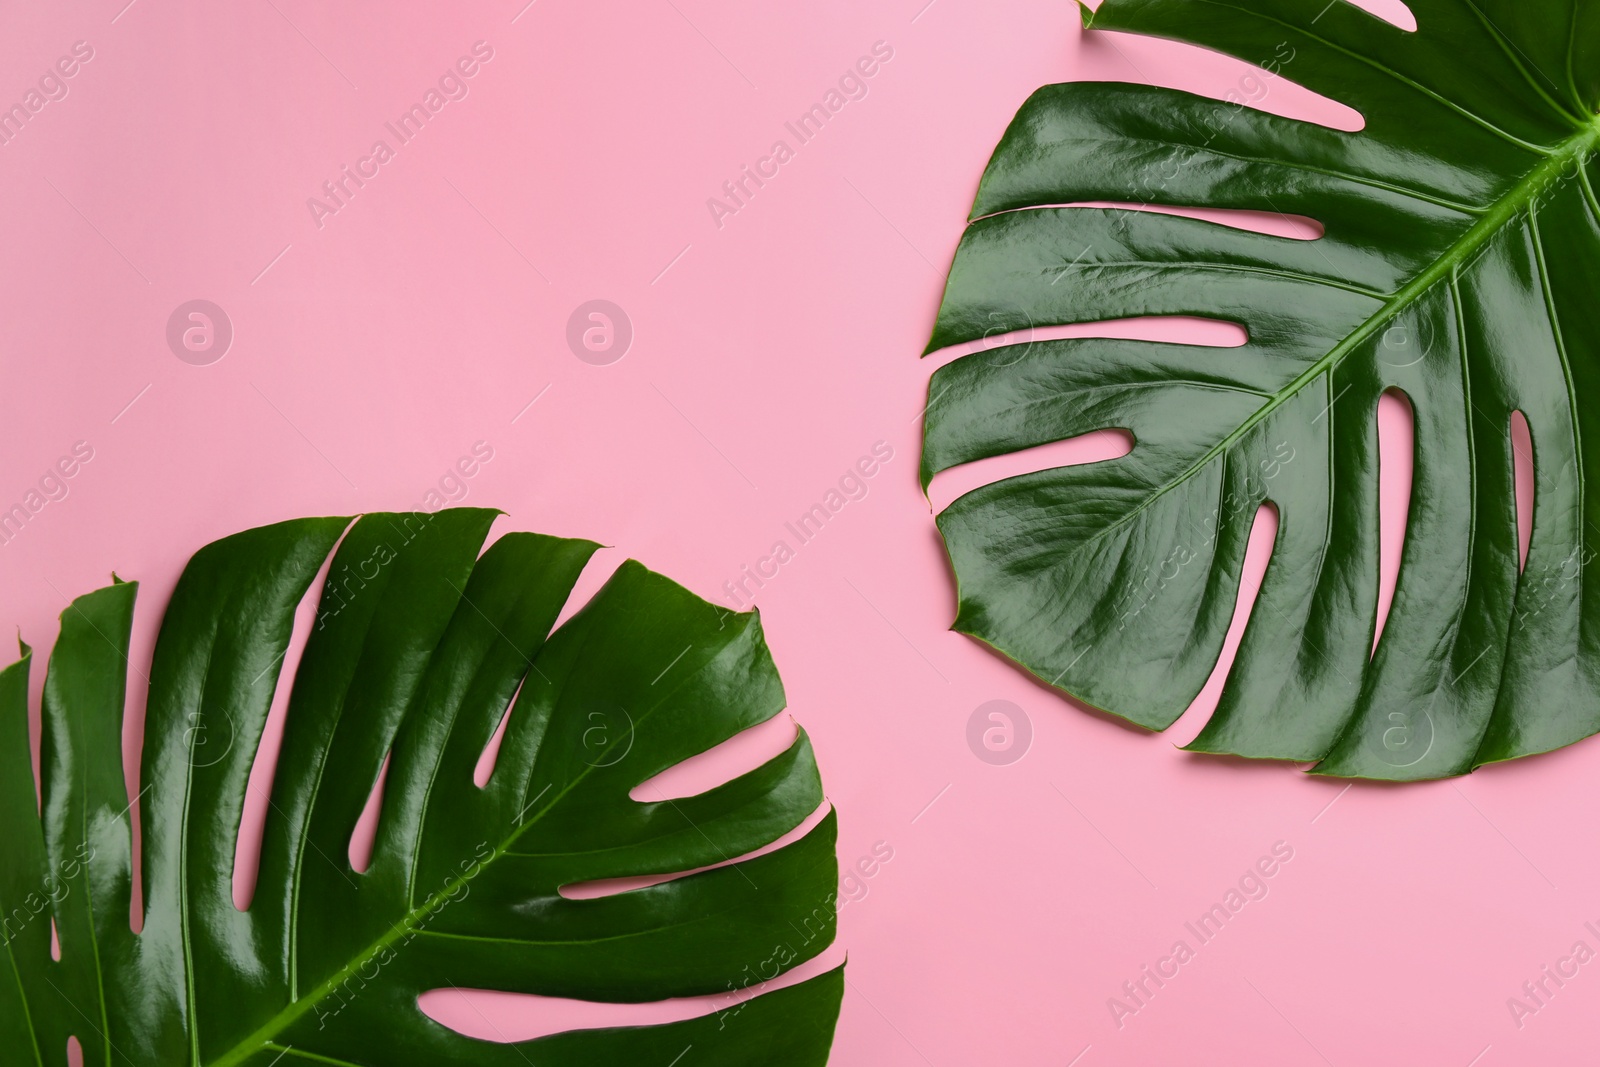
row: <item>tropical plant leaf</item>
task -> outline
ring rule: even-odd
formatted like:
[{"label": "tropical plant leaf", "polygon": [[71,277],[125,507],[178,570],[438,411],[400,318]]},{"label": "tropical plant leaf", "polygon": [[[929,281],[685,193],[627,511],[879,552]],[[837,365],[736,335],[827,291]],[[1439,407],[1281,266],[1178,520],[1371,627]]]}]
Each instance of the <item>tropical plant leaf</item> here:
[{"label": "tropical plant leaf", "polygon": [[[1391,779],[1433,778],[1568,744],[1600,730],[1600,592],[1591,541],[1600,527],[1583,479],[1600,439],[1600,328],[1591,310],[1600,272],[1600,222],[1594,156],[1600,137],[1600,4],[1587,0],[1411,0],[1414,33],[1336,0],[1105,0],[1085,25],[1187,41],[1252,64],[1354,108],[1366,124],[1353,134],[1171,89],[1105,82],[1046,86],[1025,102],[989,162],[952,268],[928,351],[1032,327],[1142,316],[1196,315],[1242,325],[1249,341],[1236,349],[1096,338],[1028,342],[957,359],[932,376],[921,475],[1106,428],[1126,429],[1136,442],[1125,458],[1011,477],[959,497],[938,519],[960,585],[956,629],[984,640],[1076,698],[1156,730],[1172,724],[1204,685],[1230,625],[1252,518],[1265,501],[1279,512],[1274,551],[1217,708],[1191,749],[1308,761],[1321,773]],[[1386,390],[1403,392],[1415,412],[1414,482],[1397,589],[1374,653],[1379,564],[1377,403]],[[1267,211],[1313,218],[1326,229],[1317,241],[1276,237],[1166,213],[1084,206],[1091,202]],[[1511,417],[1520,410],[1530,427],[1536,476],[1530,548],[1520,574]]]},{"label": "tropical plant leaf", "polygon": [[[693,1046],[693,1064],[824,1064],[843,988],[840,968],[710,1015],[664,1025],[575,1031],[515,1044],[469,1039],[429,1019],[417,1005],[429,988],[475,987],[613,1002],[731,993],[817,955],[834,937],[834,815],[784,846],[733,864],[799,826],[823,800],[813,754],[803,732],[785,753],[721,786],[686,799],[634,802],[631,788],[782,710],[785,698],[755,615],[726,613],[630,560],[564,626],[548,633],[596,544],[524,533],[508,533],[479,555],[495,511],[455,510],[299,520],[248,531],[204,547],[189,563],[165,612],[150,674],[138,807],[142,832],[142,929],[129,929],[133,863],[120,734],[135,584],[120,582],[76,600],[64,615],[44,687],[40,817],[27,743],[27,656],[0,674],[0,890],[9,973],[0,982],[0,1038],[7,1063],[66,1064],[68,1037],[79,1039],[87,1065],[150,1067],[290,1064],[521,1066],[669,1062]],[[293,681],[253,899],[237,909],[231,879],[246,786],[300,601],[333,551],[314,626]],[[353,827],[388,758],[371,865],[357,872],[346,858]],[[567,899],[559,887],[610,877],[705,869],[647,887],[590,899]],[[492,776],[480,790],[473,768],[511,707]],[[52,960],[51,919],[59,934],[59,960]]]}]

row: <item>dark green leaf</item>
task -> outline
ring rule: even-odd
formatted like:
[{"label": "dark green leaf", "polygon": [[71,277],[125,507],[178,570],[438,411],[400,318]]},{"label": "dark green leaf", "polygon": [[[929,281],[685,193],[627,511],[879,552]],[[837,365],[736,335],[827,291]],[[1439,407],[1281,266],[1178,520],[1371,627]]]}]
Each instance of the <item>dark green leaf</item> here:
[{"label": "dark green leaf", "polygon": [[[990,160],[956,258],[929,351],[1010,330],[1138,316],[1191,315],[1239,323],[1250,339],[1239,349],[1105,339],[1054,340],[966,356],[938,370],[931,382],[922,475],[1106,428],[1126,429],[1137,442],[1125,458],[1013,477],[959,497],[938,519],[961,587],[956,628],[990,643],[1066,693],[1152,729],[1170,726],[1198,693],[1217,660],[1233,612],[1251,521],[1266,501],[1279,512],[1274,552],[1216,711],[1191,749],[1318,762],[1319,773],[1393,779],[1433,778],[1568,744],[1600,730],[1600,602],[1584,473],[1600,439],[1592,398],[1600,388],[1600,327],[1590,311],[1600,272],[1600,212],[1594,156],[1600,137],[1600,4],[1587,0],[1411,0],[1418,29],[1409,33],[1342,0],[1107,0],[1086,24],[1194,43],[1260,66],[1254,84],[1281,76],[1359,110],[1366,126],[1352,134],[1170,89],[1100,82],[1047,86],[1025,103]],[[1373,653],[1379,574],[1377,403],[1386,390],[1404,393],[1415,411],[1415,465],[1409,522],[1392,610]],[[1306,242],[1156,212],[1071,206],[1095,201],[1266,211],[1313,217],[1326,231]],[[1520,410],[1530,425],[1536,474],[1531,546],[1519,574],[1511,416]]]},{"label": "dark green leaf", "polygon": [[[429,989],[467,986],[619,1003],[736,992],[819,954],[835,934],[834,816],[761,857],[730,863],[796,829],[823,801],[816,764],[803,732],[783,755],[710,791],[678,800],[633,801],[631,788],[779,712],[785,698],[755,615],[726,613],[630,560],[560,629],[549,632],[595,544],[513,532],[480,553],[495,511],[462,510],[303,520],[247,531],[203,548],[189,563],[165,612],[151,670],[138,804],[142,834],[143,928],[131,931],[131,820],[120,746],[135,585],[120,582],[73,602],[50,660],[43,705],[42,816],[36,804],[27,733],[27,658],[0,673],[0,893],[9,975],[0,979],[0,1033],[8,1062],[64,1065],[71,1035],[95,1067],[346,1064],[370,1067],[670,1062],[692,1044],[696,1063],[824,1064],[843,988],[839,969],[710,1015],[665,1025],[574,1032],[510,1045],[466,1038],[424,1016],[417,998]],[[233,903],[233,866],[245,792],[299,604],[332,551],[315,625],[294,678],[253,899],[244,911]],[[358,873],[347,858],[352,828],[388,760],[371,865]],[[611,896],[569,900],[560,887],[617,876],[670,874],[711,868]],[[473,768],[510,707],[510,719],[487,785],[474,785]],[[51,960],[50,920],[59,930],[60,960]]]}]

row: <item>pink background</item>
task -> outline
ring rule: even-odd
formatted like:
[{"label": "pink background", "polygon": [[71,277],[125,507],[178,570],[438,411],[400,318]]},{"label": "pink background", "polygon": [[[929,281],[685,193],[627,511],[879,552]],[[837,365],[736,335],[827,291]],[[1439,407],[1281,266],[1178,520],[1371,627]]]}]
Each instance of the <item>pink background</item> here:
[{"label": "pink background", "polygon": [[[95,55],[0,154],[4,203],[0,507],[20,500],[58,456],[86,440],[93,458],[0,554],[0,601],[30,643],[47,650],[64,601],[119,574],[145,582],[134,665],[143,671],[160,606],[189,552],[224,533],[290,516],[416,506],[476,441],[495,450],[463,498],[510,512],[498,527],[593,537],[714,598],[881,439],[895,457],[757,596],[797,719],[811,731],[840,824],[840,865],[892,848],[842,911],[839,946],[824,962],[851,960],[833,1062],[845,1065],[1571,1063],[1596,1035],[1600,963],[1585,968],[1519,1028],[1505,1002],[1600,923],[1600,855],[1586,845],[1600,793],[1594,742],[1450,781],[1397,788],[1311,779],[1290,766],[1190,756],[1172,748],[1198,730],[1208,697],[1167,736],[1151,736],[1067,705],[973,642],[949,631],[953,586],[915,472],[926,379],[936,361],[918,359],[982,164],[1015,109],[1035,86],[1078,77],[1142,78],[1220,97],[1251,68],[1156,41],[1080,35],[1076,6],[1060,0],[827,0],[777,7],[712,0],[421,4],[98,0],[74,5],[9,5],[0,16],[0,102],[18,98],[79,39]],[[305,205],[479,39],[495,51],[455,100],[320,229]],[[1189,933],[1185,929],[1280,840],[1294,852],[1254,901],[1119,1030],[1106,1002]],[[705,201],[757,159],[878,40],[894,58],[735,215],[715,223]],[[576,1011],[490,995],[429,1000],[436,1015],[490,1039],[707,1011],[707,1003]],[[218,302],[236,329],[226,358],[206,367],[180,362],[163,338],[171,310],[194,297]],[[621,362],[594,367],[567,350],[567,316],[594,297],[626,308],[636,336]],[[1022,706],[1035,731],[1030,752],[1009,767],[981,763],[965,741],[972,710],[995,698]],[[787,719],[662,788],[693,789],[782,745]],[[939,506],[984,479],[1061,459],[1060,450],[946,475],[932,493]],[[1276,80],[1258,106],[1352,126],[1350,114]],[[1397,545],[1404,500],[1405,418],[1387,425],[1390,546]],[[1227,330],[1170,322],[1126,329],[1228,343]],[[1080,460],[1118,447],[1105,435],[1065,450]],[[1251,565],[1258,574],[1273,531],[1265,520]]]}]

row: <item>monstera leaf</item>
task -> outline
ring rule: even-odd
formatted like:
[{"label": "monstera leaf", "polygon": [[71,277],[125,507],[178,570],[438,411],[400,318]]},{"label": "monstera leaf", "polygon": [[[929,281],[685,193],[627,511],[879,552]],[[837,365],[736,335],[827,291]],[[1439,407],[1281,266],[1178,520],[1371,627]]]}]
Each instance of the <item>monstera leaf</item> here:
[{"label": "monstera leaf", "polygon": [[[1584,481],[1600,440],[1600,325],[1593,312],[1600,257],[1595,150],[1600,140],[1600,4],[1589,0],[1412,0],[1413,32],[1338,0],[1105,0],[1086,25],[1186,41],[1261,66],[1252,85],[1276,75],[1353,107],[1366,125],[1349,133],[1171,89],[1112,83],[1057,84],[1037,91],[1013,120],[988,165],[953,266],[929,351],[1009,331],[1137,316],[1196,315],[1241,325],[1249,340],[1235,349],[1095,338],[1031,342],[967,356],[939,369],[930,385],[922,475],[1111,427],[1135,439],[1126,457],[1006,479],[961,496],[938,519],[960,586],[957,625],[1082,701],[1156,730],[1170,725],[1198,693],[1217,660],[1232,616],[1252,518],[1266,502],[1279,519],[1270,562],[1216,710],[1191,749],[1318,762],[1319,773],[1393,779],[1433,778],[1568,744],[1600,730],[1600,593],[1595,562],[1596,508]],[[1414,480],[1397,589],[1374,651],[1379,575],[1377,404],[1387,390],[1404,394],[1415,412]],[[1255,210],[1310,217],[1325,227],[1320,240],[1292,240],[1145,208],[1149,206]],[[1519,411],[1530,427],[1535,475],[1530,548],[1520,571],[1511,418]]]},{"label": "monstera leaf", "polygon": [[[798,826],[823,798],[806,737],[761,767],[696,796],[653,802],[629,799],[634,786],[783,709],[784,696],[755,614],[727,614],[631,561],[555,634],[548,633],[595,544],[523,533],[506,534],[479,556],[495,512],[462,508],[437,513],[306,519],[248,531],[204,547],[189,563],[166,609],[150,675],[138,805],[142,835],[142,929],[131,931],[132,847],[120,739],[135,584],[120,582],[78,599],[65,613],[44,686],[40,811],[27,746],[27,656],[0,674],[0,886],[8,967],[0,985],[0,1041],[6,1063],[65,1064],[70,1036],[96,1067],[363,1065],[669,1064],[692,1046],[691,1064],[823,1064],[843,991],[839,969],[734,1006],[730,995],[818,953],[834,936],[834,816],[785,846],[732,865]],[[516,1044],[471,1040],[429,1019],[417,1006],[424,990],[470,986],[620,1003],[719,993],[728,1009],[672,1024],[569,1032]],[[252,902],[235,907],[231,878],[247,783],[299,602],[333,551],[316,622],[294,677]],[[351,831],[388,756],[372,862],[359,872],[347,860]],[[661,874],[711,868],[626,892],[569,900],[560,887],[613,876]],[[479,789],[473,768],[511,707],[491,778]]]}]

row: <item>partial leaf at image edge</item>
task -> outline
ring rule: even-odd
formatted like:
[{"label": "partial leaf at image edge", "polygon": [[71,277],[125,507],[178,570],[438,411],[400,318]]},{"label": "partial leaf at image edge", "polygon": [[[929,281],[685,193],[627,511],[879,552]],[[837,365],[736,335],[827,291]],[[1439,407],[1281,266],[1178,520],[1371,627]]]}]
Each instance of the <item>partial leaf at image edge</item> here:
[{"label": "partial leaf at image edge", "polygon": [[[120,582],[77,599],[65,613],[44,683],[40,811],[28,747],[28,655],[0,673],[0,893],[8,974],[0,978],[0,1042],[18,1062],[65,1066],[70,1036],[97,1067],[438,1064],[453,1067],[669,1062],[692,1045],[695,1064],[825,1064],[843,988],[841,967],[736,1005],[730,997],[818,955],[835,936],[835,817],[831,812],[790,843],[735,863],[798,828],[824,801],[815,760],[803,731],[785,753],[702,794],[635,802],[631,788],[783,710],[785,697],[756,615],[726,612],[629,560],[560,628],[550,631],[596,544],[519,532],[501,536],[480,555],[494,510],[292,520],[234,535],[196,552],[167,605],[153,658],[138,792],[123,781],[121,735],[136,584]],[[663,1025],[572,1031],[516,1044],[475,1040],[431,1020],[417,1005],[423,991],[454,986],[633,1004],[688,995],[726,997],[711,1014]],[[247,785],[300,602],[332,552],[315,623],[293,679],[253,899],[243,911],[233,903],[233,861]],[[352,830],[387,759],[377,836],[369,866],[357,872],[346,855]],[[698,872],[611,896],[568,900],[558,889],[593,879]],[[129,928],[133,876],[130,803],[135,791],[142,830],[142,930]],[[489,782],[475,786],[473,770],[509,707],[509,717]]]},{"label": "partial leaf at image edge", "polygon": [[[1154,730],[1170,726],[1198,694],[1217,661],[1232,617],[1251,524],[1265,503],[1279,518],[1270,561],[1216,710],[1189,749],[1316,763],[1316,773],[1395,780],[1435,778],[1566,745],[1600,731],[1600,576],[1591,542],[1600,527],[1584,487],[1600,432],[1600,325],[1589,311],[1600,279],[1600,218],[1594,153],[1600,141],[1600,2],[1411,0],[1417,30],[1407,32],[1343,0],[1105,0],[1085,26],[1185,41],[1256,64],[1252,86],[1283,77],[1360,111],[1366,125],[1353,134],[1175,90],[1118,83],[1065,83],[1036,91],[1011,123],[987,167],[951,272],[928,352],[1016,330],[1144,316],[1196,316],[1238,323],[1249,339],[1237,349],[1114,339],[1027,340],[958,358],[932,375],[921,480],[958,465],[1114,427],[1135,440],[1126,457],[1008,478],[962,495],[937,518],[960,587],[955,628],[985,641],[1073,697]],[[1377,406],[1385,391],[1404,394],[1415,414],[1411,512],[1393,603],[1375,650],[1379,555]],[[1317,219],[1324,236],[1301,241],[1148,210],[1073,206],[1093,202],[1262,211]],[[1533,525],[1525,568],[1520,570],[1511,416],[1525,415],[1534,447]]]}]

